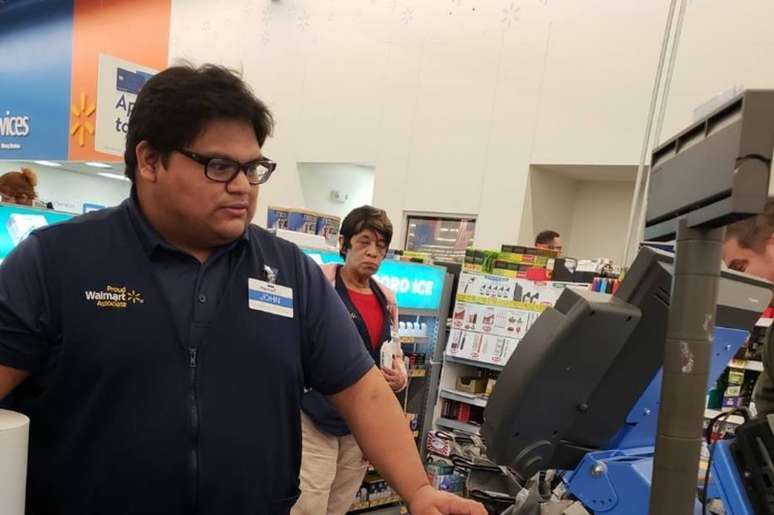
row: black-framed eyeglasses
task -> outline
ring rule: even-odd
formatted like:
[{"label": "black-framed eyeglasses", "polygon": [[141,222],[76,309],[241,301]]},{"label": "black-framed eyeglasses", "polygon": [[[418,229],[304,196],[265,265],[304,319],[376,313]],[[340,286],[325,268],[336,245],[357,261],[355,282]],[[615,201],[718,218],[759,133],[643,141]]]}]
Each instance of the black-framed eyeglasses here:
[{"label": "black-framed eyeglasses", "polygon": [[277,166],[277,163],[267,158],[262,158],[249,162],[243,163],[227,158],[212,156],[208,156],[196,153],[189,150],[180,148],[177,152],[204,166],[205,176],[211,180],[216,182],[227,183],[233,180],[240,171],[244,171],[250,185],[259,185],[267,182]]}]

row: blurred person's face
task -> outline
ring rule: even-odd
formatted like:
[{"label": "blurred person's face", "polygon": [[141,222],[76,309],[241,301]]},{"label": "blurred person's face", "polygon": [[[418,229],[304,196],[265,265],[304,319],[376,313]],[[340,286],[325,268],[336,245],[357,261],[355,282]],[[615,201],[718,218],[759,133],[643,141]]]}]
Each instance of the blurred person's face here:
[{"label": "blurred person's face", "polygon": [[370,229],[366,229],[354,235],[351,239],[351,247],[347,250],[344,267],[357,274],[358,276],[370,278],[377,271],[387,252],[387,245],[383,236]]},{"label": "blurred person's face", "polygon": [[724,243],[722,251],[723,255],[723,261],[730,269],[745,273],[774,282],[774,237],[770,237],[761,249],[752,249],[741,246],[737,238],[730,238]]},{"label": "blurred person's face", "polygon": [[550,243],[544,244],[536,244],[536,248],[540,248],[545,249],[556,251],[561,256],[563,249],[562,243],[560,237],[555,237]]},{"label": "blurred person's face", "polygon": [[24,193],[7,193],[0,191],[0,202],[11,204],[15,204],[28,206],[32,206],[33,204],[34,197],[28,195]]}]

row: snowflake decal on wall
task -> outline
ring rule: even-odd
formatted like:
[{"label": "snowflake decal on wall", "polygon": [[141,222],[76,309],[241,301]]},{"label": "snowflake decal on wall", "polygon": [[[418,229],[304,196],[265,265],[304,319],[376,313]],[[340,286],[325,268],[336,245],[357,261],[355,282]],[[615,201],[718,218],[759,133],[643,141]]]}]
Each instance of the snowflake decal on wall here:
[{"label": "snowflake decal on wall", "polygon": [[502,10],[502,24],[509,28],[517,22],[519,21],[520,11],[521,10],[520,6],[515,5],[515,2],[511,2],[510,5]]},{"label": "snowflake decal on wall", "polygon": [[407,7],[405,8],[404,8],[401,14],[401,20],[403,24],[407,24],[411,21],[413,20],[414,14],[414,9],[411,7]]}]

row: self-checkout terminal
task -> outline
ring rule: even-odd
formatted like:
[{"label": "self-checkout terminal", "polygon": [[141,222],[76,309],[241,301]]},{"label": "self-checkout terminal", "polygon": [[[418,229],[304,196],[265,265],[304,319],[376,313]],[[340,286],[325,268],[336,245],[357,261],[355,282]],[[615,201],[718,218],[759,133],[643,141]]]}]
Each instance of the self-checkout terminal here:
[{"label": "self-checkout terminal", "polygon": [[769,419],[753,420],[737,428],[735,438],[710,445],[711,467],[707,489],[700,492],[699,465],[706,393],[746,339],[761,312],[770,304],[772,284],[720,268],[720,252],[725,224],[762,212],[767,198],[774,134],[774,91],[746,91],[654,150],[645,231],[646,240],[677,240],[676,256],[643,247],[615,295],[566,290],[552,309],[547,309],[521,341],[499,378],[486,409],[482,432],[490,457],[522,482],[546,469],[557,469],[563,488],[589,512],[616,515],[702,513],[708,500],[720,499],[727,515],[774,514],[774,440]]}]

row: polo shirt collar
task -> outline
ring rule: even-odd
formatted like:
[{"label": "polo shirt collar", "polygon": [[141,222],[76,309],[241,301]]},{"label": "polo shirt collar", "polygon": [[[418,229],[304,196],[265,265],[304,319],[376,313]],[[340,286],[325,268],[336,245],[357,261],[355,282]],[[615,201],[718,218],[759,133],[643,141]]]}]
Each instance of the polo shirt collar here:
[{"label": "polo shirt collar", "polygon": [[[146,254],[150,256],[155,251],[160,248],[176,252],[182,252],[172,245],[165,241],[155,228],[150,223],[142,211],[135,189],[133,186],[130,195],[122,204],[127,211],[131,221],[136,231],[141,244]],[[249,242],[249,230],[245,230],[241,237],[231,243],[226,245],[225,248],[231,249],[237,242],[242,241]]]}]

